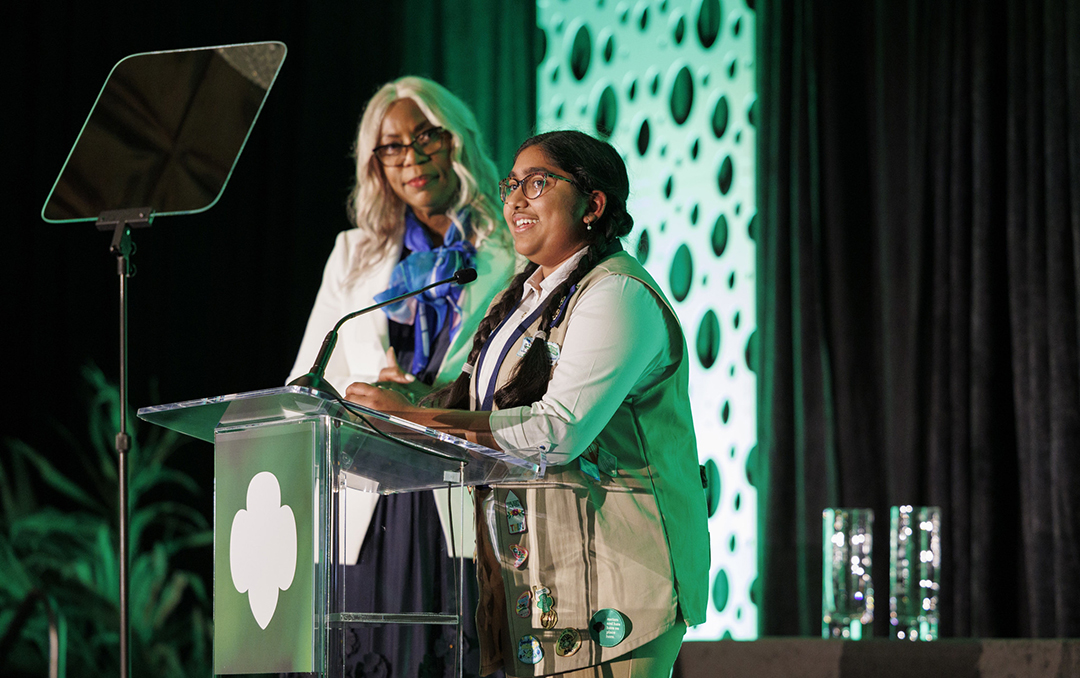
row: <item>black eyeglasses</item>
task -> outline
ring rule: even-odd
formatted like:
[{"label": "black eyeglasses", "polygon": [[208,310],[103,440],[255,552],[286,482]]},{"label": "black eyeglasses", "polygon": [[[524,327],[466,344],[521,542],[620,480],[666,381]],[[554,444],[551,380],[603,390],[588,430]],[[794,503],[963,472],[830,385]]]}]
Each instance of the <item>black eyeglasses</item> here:
[{"label": "black eyeglasses", "polygon": [[421,154],[429,156],[443,149],[445,140],[449,134],[443,127],[435,127],[418,133],[409,144],[392,143],[380,146],[373,149],[374,154],[383,166],[401,166],[405,164],[407,151],[410,147],[414,150],[414,154]]},{"label": "black eyeglasses", "polygon": [[520,186],[525,197],[530,200],[538,198],[545,190],[548,178],[566,181],[576,186],[575,180],[547,172],[538,172],[528,175],[520,181],[507,177],[499,182],[500,198],[504,205],[511,194]]}]

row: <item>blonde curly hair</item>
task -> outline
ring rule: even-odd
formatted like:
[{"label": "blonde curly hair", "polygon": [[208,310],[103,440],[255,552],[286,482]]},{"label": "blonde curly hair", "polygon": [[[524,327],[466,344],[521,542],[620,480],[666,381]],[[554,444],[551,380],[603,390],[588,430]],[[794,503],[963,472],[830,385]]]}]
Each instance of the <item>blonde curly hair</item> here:
[{"label": "blonde curly hair", "polygon": [[348,208],[350,221],[368,237],[362,238],[352,259],[354,274],[388,254],[403,235],[405,205],[390,188],[381,165],[372,152],[378,143],[382,122],[391,104],[402,99],[411,99],[431,123],[445,129],[453,138],[451,156],[452,168],[460,182],[456,199],[446,213],[455,228],[463,228],[461,214],[469,218],[475,245],[491,235],[505,240],[505,229],[501,229],[501,204],[497,197],[498,170],[484,148],[482,136],[474,115],[464,103],[440,84],[422,77],[406,76],[383,85],[370,99],[361,118],[354,148],[356,163],[356,182],[349,197]]}]

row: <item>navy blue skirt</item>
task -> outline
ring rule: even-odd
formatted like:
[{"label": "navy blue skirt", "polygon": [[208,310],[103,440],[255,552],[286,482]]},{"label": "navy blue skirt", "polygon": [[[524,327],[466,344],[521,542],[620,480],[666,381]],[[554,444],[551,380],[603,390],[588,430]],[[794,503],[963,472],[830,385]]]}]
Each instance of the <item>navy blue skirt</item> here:
[{"label": "navy blue skirt", "polygon": [[[459,583],[450,557],[432,492],[417,492],[382,496],[378,501],[356,565],[346,567],[346,609],[361,612],[399,613],[418,612],[456,613]],[[345,675],[357,678],[451,678],[455,673],[457,631],[455,626],[413,625],[353,626],[346,631],[344,647]],[[479,654],[475,624],[475,614],[478,596],[474,560],[466,557],[464,579],[464,676],[478,676]]]}]

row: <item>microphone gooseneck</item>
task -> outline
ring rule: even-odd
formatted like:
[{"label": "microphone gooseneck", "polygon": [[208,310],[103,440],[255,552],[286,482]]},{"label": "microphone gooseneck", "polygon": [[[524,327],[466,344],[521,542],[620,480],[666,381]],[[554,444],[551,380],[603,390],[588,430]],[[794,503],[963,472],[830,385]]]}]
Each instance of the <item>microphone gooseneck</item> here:
[{"label": "microphone gooseneck", "polygon": [[309,372],[289,382],[288,386],[299,386],[321,391],[335,399],[343,399],[324,376],[330,357],[337,343],[339,328],[348,320],[420,294],[432,288],[449,283],[463,285],[472,282],[478,277],[475,268],[464,268],[457,271],[452,277],[441,280],[421,288],[348,314],[340,319],[325,337],[315,361]]}]

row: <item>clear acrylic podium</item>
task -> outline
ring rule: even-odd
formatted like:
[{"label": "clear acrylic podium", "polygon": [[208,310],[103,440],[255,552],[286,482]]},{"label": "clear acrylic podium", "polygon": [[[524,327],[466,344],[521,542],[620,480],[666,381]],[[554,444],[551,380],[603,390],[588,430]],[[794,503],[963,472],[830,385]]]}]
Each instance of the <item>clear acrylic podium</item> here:
[{"label": "clear acrylic podium", "polygon": [[[345,631],[353,624],[449,624],[459,628],[458,675],[461,670],[460,609],[399,614],[347,609],[344,557],[347,488],[386,494],[534,479],[543,472],[543,456],[519,458],[357,405],[350,409],[308,388],[290,386],[139,409],[141,419],[214,444],[214,674],[307,673],[319,676],[340,676],[343,672]],[[461,585],[461,560],[457,559],[457,582]]]}]

